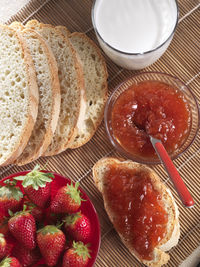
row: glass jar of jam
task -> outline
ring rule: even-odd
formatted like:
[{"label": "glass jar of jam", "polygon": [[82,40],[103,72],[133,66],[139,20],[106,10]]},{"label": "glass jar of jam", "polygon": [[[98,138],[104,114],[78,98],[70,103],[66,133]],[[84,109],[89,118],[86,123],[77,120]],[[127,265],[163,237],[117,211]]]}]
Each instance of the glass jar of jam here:
[{"label": "glass jar of jam", "polygon": [[149,135],[159,139],[163,144],[170,155],[174,155],[183,145],[187,139],[191,129],[191,107],[184,93],[175,86],[159,80],[147,80],[145,81],[141,81],[128,86],[126,89],[121,92],[112,104],[112,108],[107,126],[109,129],[109,134],[112,135],[113,142],[118,144],[127,153],[145,161],[154,161],[158,160],[156,153],[150,141]]}]

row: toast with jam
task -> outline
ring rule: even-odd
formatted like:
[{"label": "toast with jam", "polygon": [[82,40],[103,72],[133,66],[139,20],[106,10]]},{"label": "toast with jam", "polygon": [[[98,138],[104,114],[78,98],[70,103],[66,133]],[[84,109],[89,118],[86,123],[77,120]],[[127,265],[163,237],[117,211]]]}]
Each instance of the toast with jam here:
[{"label": "toast with jam", "polygon": [[179,220],[178,219],[179,214],[177,206],[170,191],[154,171],[150,168],[144,165],[127,160],[112,158],[102,158],[93,167],[93,177],[95,184],[103,196],[105,210],[124,244],[135,257],[142,263],[152,267],[165,265],[171,257],[166,252],[178,243],[180,232]]}]

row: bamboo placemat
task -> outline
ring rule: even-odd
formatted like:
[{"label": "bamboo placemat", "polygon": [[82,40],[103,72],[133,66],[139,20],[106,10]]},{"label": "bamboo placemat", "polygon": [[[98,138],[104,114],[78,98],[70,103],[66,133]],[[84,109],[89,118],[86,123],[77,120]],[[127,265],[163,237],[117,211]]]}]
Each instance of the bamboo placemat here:
[{"label": "bamboo placemat", "polygon": [[[73,150],[68,150],[59,155],[48,158],[41,158],[36,162],[43,165],[48,162],[48,169],[59,173],[76,181],[80,181],[81,186],[86,192],[94,204],[99,215],[101,226],[101,246],[95,266],[121,267],[122,266],[142,266],[128,251],[121,242],[117,234],[113,228],[105,212],[101,195],[94,186],[92,178],[91,168],[97,160],[105,156],[119,156],[114,150],[109,141],[105,133],[104,123],[102,123],[97,132],[90,142],[79,149]],[[200,100],[200,5],[199,0],[179,0],[179,22],[175,35],[171,44],[166,53],[155,63],[144,70],[148,71],[160,71],[169,73],[178,77],[190,87],[199,102]],[[176,267],[200,244],[200,206],[199,202],[200,164],[200,150],[199,146],[200,142],[200,135],[198,134],[197,138],[188,151],[175,161],[177,167],[197,205],[192,209],[183,208],[177,195],[162,166],[153,167],[171,190],[179,207],[180,214],[181,236],[178,245],[170,251],[171,259],[167,266]],[[91,21],[91,12],[92,0],[33,0],[16,15],[10,19],[7,23],[17,20],[24,23],[31,19],[36,19],[44,23],[50,23],[54,25],[66,25],[71,32],[76,31],[84,32],[97,43]],[[109,94],[113,91],[114,87],[124,79],[136,72],[125,70],[115,65],[106,57],[109,75]],[[0,168],[0,172],[1,178],[8,176],[11,173],[34,168],[36,161],[23,167],[9,166]]]}]

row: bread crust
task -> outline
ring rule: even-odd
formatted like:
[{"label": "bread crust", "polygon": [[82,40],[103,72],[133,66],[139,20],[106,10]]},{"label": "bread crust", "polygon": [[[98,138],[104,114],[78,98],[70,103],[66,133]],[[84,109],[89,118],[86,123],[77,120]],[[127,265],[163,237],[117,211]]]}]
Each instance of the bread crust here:
[{"label": "bread crust", "polygon": [[38,21],[34,20],[30,21],[26,24],[26,27],[34,29],[37,31],[37,26],[41,29],[47,28],[53,30],[57,35],[61,37],[66,44],[70,49],[72,58],[73,58],[74,66],[76,71],[77,83],[77,87],[79,91],[78,93],[79,103],[77,109],[76,116],[74,120],[74,124],[71,128],[71,132],[69,136],[67,136],[61,140],[57,145],[56,143],[56,147],[51,149],[50,146],[47,149],[43,154],[43,156],[52,156],[60,153],[67,149],[68,145],[75,137],[77,133],[77,129],[76,127],[80,111],[81,94],[81,90],[84,90],[84,84],[82,68],[78,61],[75,50],[73,48],[67,37],[63,35],[60,31],[53,26],[48,24],[39,23]]},{"label": "bread crust", "polygon": [[23,24],[17,21],[12,22],[9,26],[10,27],[17,30],[23,30],[24,28]]},{"label": "bread crust", "polygon": [[26,65],[26,72],[28,80],[28,88],[29,102],[26,119],[25,125],[18,142],[15,146],[9,158],[0,165],[2,166],[7,165],[13,163],[20,155],[23,151],[31,135],[37,116],[38,110],[38,106],[39,98],[38,89],[36,81],[36,75],[33,61],[29,50],[26,41],[21,35],[20,33],[13,29],[8,26],[2,25],[0,25],[0,28],[4,29],[9,31],[16,36],[21,47],[22,51],[23,58]]},{"label": "bread crust", "polygon": [[68,37],[71,33],[67,28],[67,27],[61,25],[54,27],[59,30],[63,35]]},{"label": "bread crust", "polygon": [[[154,259],[151,261],[144,260],[140,258],[136,251],[125,241],[122,235],[118,233],[121,239],[124,244],[135,257],[141,262],[148,266],[154,267],[155,266],[161,266],[167,263],[170,258],[168,254],[163,251],[169,250],[173,246],[177,244],[180,234],[178,218],[178,210],[174,200],[169,190],[161,181],[157,174],[153,170],[148,167],[144,165],[127,160],[112,158],[103,158],[96,163],[93,168],[93,177],[95,184],[101,193],[103,194],[104,183],[103,178],[110,165],[117,164],[122,165],[127,168],[134,169],[141,169],[148,172],[150,176],[153,185],[155,189],[159,191],[162,195],[162,199],[165,209],[168,213],[168,217],[167,232],[165,237],[161,241],[157,247],[155,248],[153,253]],[[112,211],[109,207],[108,202],[107,204],[103,195],[105,209],[112,223],[113,223],[113,217]],[[166,242],[169,244],[165,247]]]},{"label": "bread crust", "polygon": [[[81,82],[81,92],[80,99],[81,97],[80,104],[80,110],[79,115],[77,119],[77,122],[75,127],[74,132],[67,145],[65,149],[70,148],[71,148],[72,143],[73,144],[76,137],[81,127],[84,122],[86,110],[86,92],[84,75],[83,70],[82,63],[80,57],[74,48],[73,48],[76,54],[76,59],[78,63],[78,66],[80,69],[82,79]],[[65,39],[66,37],[69,42],[69,40],[68,38],[71,33],[69,31],[65,26],[56,26],[55,28],[62,34]],[[71,43],[72,47],[74,46]]]},{"label": "bread crust", "polygon": [[[82,39],[90,45],[94,49],[100,60],[102,67],[104,70],[104,81],[102,84],[104,85],[102,89],[103,93],[103,105],[101,111],[98,116],[97,120],[94,122],[93,120],[93,126],[89,133],[83,138],[79,139],[75,139],[74,142],[71,143],[69,147],[70,148],[74,149],[79,147],[87,143],[94,135],[98,127],[101,123],[103,119],[104,114],[104,110],[105,106],[108,96],[108,89],[107,82],[108,74],[106,64],[104,59],[102,55],[98,46],[89,38],[88,38],[86,34],[77,32],[75,32],[70,35],[69,34],[69,39],[73,37],[74,35],[75,37],[77,36]],[[86,100],[87,102],[87,98],[86,96]]]},{"label": "bread crust", "polygon": [[[80,122],[79,120],[83,113],[85,114],[86,93],[85,90],[85,83],[84,79],[83,70],[80,58],[79,57],[69,40],[67,36],[62,33],[61,33],[67,43],[70,44],[71,47],[73,52],[75,68],[77,70],[78,76],[78,81],[80,92],[79,99],[80,97],[79,107],[78,107],[79,109],[74,127],[73,133],[68,141],[59,151],[57,154],[62,152],[66,150],[66,149],[70,147],[70,144],[74,142],[75,137],[76,138],[79,128],[78,130],[78,125]],[[57,31],[60,32],[60,30],[61,29],[57,28]]]},{"label": "bread crust", "polygon": [[61,100],[60,91],[60,87],[58,75],[58,70],[56,61],[54,56],[51,50],[46,42],[42,37],[42,36],[35,31],[31,29],[24,29],[21,33],[24,37],[24,39],[27,33],[32,35],[34,38],[38,39],[47,58],[49,68],[50,72],[51,81],[52,95],[52,105],[51,114],[49,114],[50,118],[48,121],[45,134],[44,134],[43,138],[39,144],[38,144],[36,149],[32,155],[31,153],[28,157],[26,156],[23,157],[23,151],[20,157],[16,160],[15,164],[20,165],[18,166],[24,165],[39,158],[46,150],[50,144],[52,140],[54,132],[55,132],[59,116],[60,110],[60,104]]}]

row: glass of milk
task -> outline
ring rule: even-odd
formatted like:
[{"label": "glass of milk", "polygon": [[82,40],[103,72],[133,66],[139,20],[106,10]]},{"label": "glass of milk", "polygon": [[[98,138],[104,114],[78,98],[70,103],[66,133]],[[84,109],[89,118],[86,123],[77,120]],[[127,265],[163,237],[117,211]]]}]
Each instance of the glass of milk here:
[{"label": "glass of milk", "polygon": [[150,65],[160,58],[170,44],[178,22],[178,6],[176,0],[94,0],[92,10],[92,20],[96,35],[100,45],[106,54],[110,57],[113,62],[122,67],[128,69],[141,69]]}]

